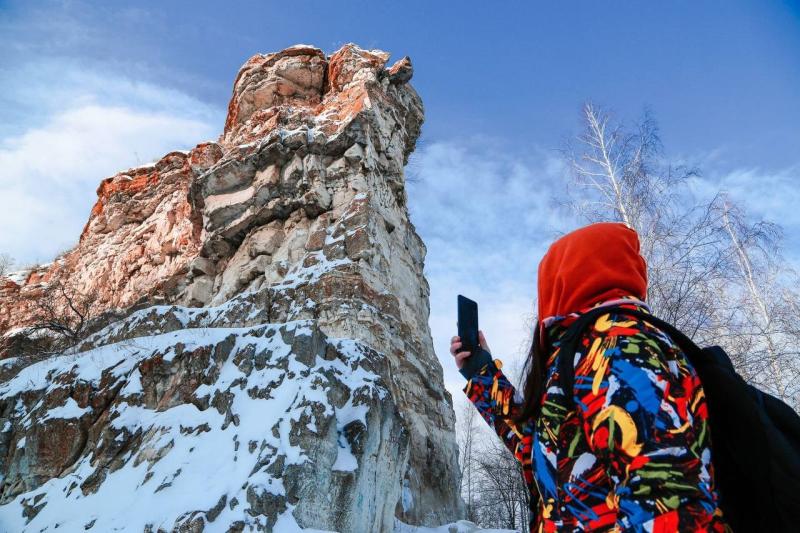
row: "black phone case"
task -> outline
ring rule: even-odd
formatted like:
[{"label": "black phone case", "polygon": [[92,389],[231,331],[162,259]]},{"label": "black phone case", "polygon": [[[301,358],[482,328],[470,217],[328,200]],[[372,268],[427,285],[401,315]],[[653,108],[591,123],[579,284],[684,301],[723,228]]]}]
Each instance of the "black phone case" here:
[{"label": "black phone case", "polygon": [[479,345],[478,338],[478,307],[476,302],[462,295],[458,295],[457,299],[458,319],[457,325],[458,333],[462,343],[462,347],[460,351],[468,351],[474,354]]}]

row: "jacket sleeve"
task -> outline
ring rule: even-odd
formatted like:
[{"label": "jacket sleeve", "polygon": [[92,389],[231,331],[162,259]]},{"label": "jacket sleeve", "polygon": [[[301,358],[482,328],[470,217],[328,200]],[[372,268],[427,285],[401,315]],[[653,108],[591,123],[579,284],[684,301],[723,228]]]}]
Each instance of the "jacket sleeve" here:
[{"label": "jacket sleeve", "polygon": [[656,530],[714,530],[721,520],[713,486],[705,401],[698,377],[680,350],[666,335],[640,320],[613,320],[605,314],[596,323],[581,356],[576,363],[574,392],[579,421],[597,465],[603,465],[615,489],[607,498],[610,507],[619,509],[620,524],[626,530],[652,527]]},{"label": "jacket sleeve", "polygon": [[[521,410],[521,404],[516,390],[502,371],[502,362],[498,359],[493,360],[489,356],[483,364],[469,379],[463,390],[469,399],[474,405],[482,417],[503,441],[505,445],[522,464],[525,477],[529,485],[532,483],[531,460],[532,428],[532,422],[518,423],[511,418]],[[482,352],[488,356],[488,352]]]}]

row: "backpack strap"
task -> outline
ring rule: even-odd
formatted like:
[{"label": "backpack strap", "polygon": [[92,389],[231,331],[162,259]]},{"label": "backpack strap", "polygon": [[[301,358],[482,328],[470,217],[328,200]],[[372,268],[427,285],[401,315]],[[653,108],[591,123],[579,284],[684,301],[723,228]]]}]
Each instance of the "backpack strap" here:
[{"label": "backpack strap", "polygon": [[708,355],[702,350],[686,335],[672,325],[648,313],[618,306],[608,306],[593,309],[582,314],[568,328],[562,339],[559,351],[558,365],[559,373],[559,383],[569,404],[574,406],[574,376],[575,354],[584,331],[601,316],[610,313],[615,313],[638,317],[667,333],[678,345],[684,352],[693,366],[701,365],[708,359]]}]

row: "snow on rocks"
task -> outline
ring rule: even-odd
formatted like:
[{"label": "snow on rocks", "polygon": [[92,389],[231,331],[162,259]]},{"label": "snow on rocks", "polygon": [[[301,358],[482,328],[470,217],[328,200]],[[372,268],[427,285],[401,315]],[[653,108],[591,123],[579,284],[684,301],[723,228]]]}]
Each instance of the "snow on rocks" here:
[{"label": "snow on rocks", "polygon": [[[374,479],[358,481],[357,469],[375,472],[394,456],[378,439],[367,437],[374,427],[389,431],[394,446],[407,447],[407,436],[380,375],[387,358],[354,340],[327,338],[311,320],[237,328],[193,327],[99,346],[80,353],[60,355],[26,367],[0,387],[0,403],[9,414],[0,436],[5,459],[0,523],[10,531],[112,531],[168,531],[200,523],[203,531],[270,530],[279,520],[288,523],[287,508],[297,515],[325,515],[328,529],[348,531],[371,523],[377,532],[393,519],[395,501],[377,502],[345,517],[330,508],[342,499],[362,497],[357,491],[342,492]],[[183,309],[187,323],[195,310]]]},{"label": "snow on rocks", "polygon": [[460,520],[456,522],[435,527],[415,526],[406,524],[398,520],[395,526],[394,533],[487,533],[516,533],[517,530],[499,529],[483,529],[472,522],[465,520]]}]

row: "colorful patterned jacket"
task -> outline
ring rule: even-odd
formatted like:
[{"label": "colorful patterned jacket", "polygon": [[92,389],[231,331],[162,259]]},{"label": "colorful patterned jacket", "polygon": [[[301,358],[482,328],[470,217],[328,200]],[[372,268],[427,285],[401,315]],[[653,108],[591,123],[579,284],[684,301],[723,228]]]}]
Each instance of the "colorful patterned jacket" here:
[{"label": "colorful patterned jacket", "polygon": [[[681,351],[668,336],[643,320],[614,313],[602,315],[583,335],[582,346],[575,355],[574,407],[569,409],[558,383],[559,339],[579,313],[560,318],[547,326],[548,338],[553,340],[546,367],[547,379],[540,417],[517,425],[509,418],[519,410],[521,399],[502,371],[502,362],[487,355],[487,363],[468,381],[463,391],[523,466],[524,475],[531,494],[531,531],[630,531],[665,532],[726,531],[713,481],[707,413],[703,390],[695,372]],[[624,305],[647,312],[647,308],[632,303]]]}]

